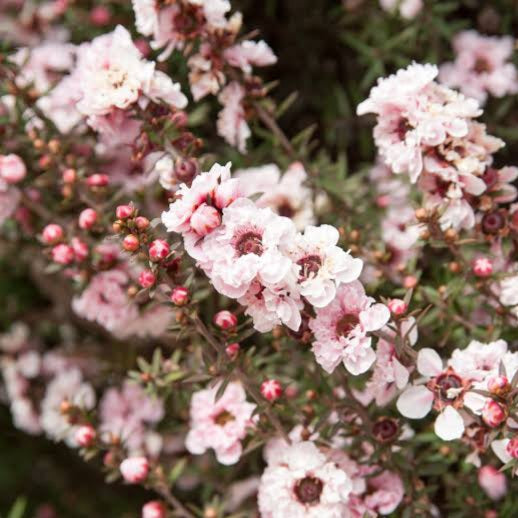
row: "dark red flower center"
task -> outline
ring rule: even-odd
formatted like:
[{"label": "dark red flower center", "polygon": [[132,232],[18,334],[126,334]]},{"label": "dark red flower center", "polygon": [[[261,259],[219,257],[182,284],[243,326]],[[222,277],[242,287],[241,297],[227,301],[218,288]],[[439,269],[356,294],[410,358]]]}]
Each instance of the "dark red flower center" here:
[{"label": "dark red flower center", "polygon": [[343,336],[347,336],[359,323],[359,319],[357,315],[353,314],[346,314],[337,322],[336,327],[336,333],[338,337]]},{"label": "dark red flower center", "polygon": [[301,503],[306,504],[315,504],[319,502],[321,494],[323,490],[323,483],[319,478],[308,476],[296,482],[294,489],[295,494],[297,498]]},{"label": "dark red flower center", "polygon": [[224,410],[218,414],[214,417],[214,421],[217,425],[222,426],[223,426],[229,422],[234,421],[235,419],[234,415],[229,412],[225,410]]},{"label": "dark red flower center", "polygon": [[435,381],[437,389],[437,393],[440,399],[444,401],[450,401],[454,398],[448,396],[448,391],[451,389],[458,389],[463,387],[462,379],[458,375],[451,373],[445,373],[438,376]]},{"label": "dark red flower center", "polygon": [[301,268],[300,275],[301,279],[307,279],[311,276],[317,274],[322,264],[320,256],[316,255],[308,255],[296,262]]},{"label": "dark red flower center", "polygon": [[262,236],[256,232],[251,231],[245,233],[239,237],[235,245],[235,247],[238,252],[240,256],[249,254],[262,255],[263,251]]}]

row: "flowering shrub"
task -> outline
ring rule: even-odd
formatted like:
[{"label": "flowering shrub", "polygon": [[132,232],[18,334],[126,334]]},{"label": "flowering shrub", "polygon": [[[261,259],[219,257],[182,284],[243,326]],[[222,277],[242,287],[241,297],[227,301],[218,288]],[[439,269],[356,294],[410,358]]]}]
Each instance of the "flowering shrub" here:
[{"label": "flowering shrub", "polygon": [[[6,0],[0,4],[0,115],[0,261],[2,302],[0,344],[2,425],[20,446],[1,440],[9,473],[0,500],[0,511],[13,518],[71,516],[326,518],[423,517],[515,517],[518,509],[514,476],[518,473],[518,169],[515,165],[517,72],[512,31],[518,20],[508,2],[420,1],[267,2],[262,6],[226,0],[41,1]],[[96,482],[84,484],[84,469]]]}]

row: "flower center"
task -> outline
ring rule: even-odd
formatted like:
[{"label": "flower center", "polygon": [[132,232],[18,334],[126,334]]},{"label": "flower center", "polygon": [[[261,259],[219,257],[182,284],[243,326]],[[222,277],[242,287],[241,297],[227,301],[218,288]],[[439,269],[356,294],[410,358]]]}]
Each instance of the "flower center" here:
[{"label": "flower center", "polygon": [[497,211],[492,212],[488,213],[483,217],[482,222],[482,228],[484,232],[488,234],[492,234],[496,233],[505,226],[505,218],[501,213]]},{"label": "flower center", "polygon": [[373,427],[373,435],[379,440],[383,442],[389,441],[395,438],[399,432],[399,428],[397,423],[394,419],[386,417],[382,417],[377,420]]},{"label": "flower center", "polygon": [[319,478],[308,476],[304,478],[297,481],[294,488],[294,491],[297,498],[302,504],[315,504],[319,502],[320,498],[323,488],[323,483]]},{"label": "flower center", "polygon": [[294,208],[292,206],[289,202],[288,200],[285,200],[277,207],[277,211],[280,216],[291,218],[294,216],[295,212]]},{"label": "flower center", "polygon": [[311,276],[315,276],[318,272],[322,264],[320,256],[316,255],[308,255],[297,261],[297,265],[301,266],[300,277],[305,280]]},{"label": "flower center", "polygon": [[488,60],[482,57],[478,57],[475,62],[473,69],[477,74],[486,73],[491,72],[492,68]]},{"label": "flower center", "polygon": [[218,414],[214,417],[214,421],[216,425],[223,426],[227,424],[227,423],[235,420],[235,416],[226,410],[224,410]]},{"label": "flower center", "polygon": [[492,168],[488,168],[484,173],[482,177],[482,178],[486,185],[488,189],[489,189],[495,185],[498,181],[498,171]]},{"label": "flower center", "polygon": [[461,379],[458,375],[451,373],[445,373],[438,376],[435,381],[439,398],[443,401],[450,401],[456,398],[456,394],[451,394],[448,392],[452,389],[457,389],[462,388],[463,384]]},{"label": "flower center", "polygon": [[250,254],[254,254],[260,256],[263,252],[262,237],[258,232],[249,231],[240,236],[235,243],[235,247],[238,252],[240,256]]},{"label": "flower center", "polygon": [[336,333],[338,337],[344,336],[348,336],[351,331],[359,324],[359,319],[357,315],[353,314],[346,314],[337,322],[336,327]]},{"label": "flower center", "polygon": [[405,118],[401,118],[398,124],[396,129],[396,133],[399,139],[401,140],[405,140],[407,132],[413,129],[413,128]]}]

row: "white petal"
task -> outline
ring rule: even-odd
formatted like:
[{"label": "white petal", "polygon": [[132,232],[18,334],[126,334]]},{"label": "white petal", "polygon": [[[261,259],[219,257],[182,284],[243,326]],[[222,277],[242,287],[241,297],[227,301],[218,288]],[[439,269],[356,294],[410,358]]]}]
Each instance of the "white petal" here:
[{"label": "white petal", "polygon": [[496,456],[501,460],[504,464],[512,460],[512,458],[507,451],[506,448],[510,440],[508,439],[502,439],[500,440],[495,440],[491,443],[491,447]]},{"label": "white petal", "polygon": [[409,373],[408,369],[404,366],[394,357],[393,362],[395,376],[395,380],[397,388],[401,390],[407,385],[409,377]]},{"label": "white petal", "polygon": [[443,369],[442,361],[440,357],[436,351],[429,348],[425,348],[419,351],[417,359],[417,368],[420,373],[425,376],[434,377],[441,373]]},{"label": "white petal", "polygon": [[475,414],[480,415],[485,404],[488,398],[480,394],[473,392],[467,392],[463,399],[464,405],[474,412]]},{"label": "white petal", "polygon": [[413,419],[420,419],[428,414],[432,407],[434,397],[433,393],[424,386],[420,385],[421,386],[413,386],[404,391],[399,397],[396,405],[400,413],[406,417]]},{"label": "white petal", "polygon": [[464,430],[464,423],[460,413],[451,406],[447,406],[438,416],[435,422],[435,433],[442,439],[447,441],[460,438],[463,434]]}]

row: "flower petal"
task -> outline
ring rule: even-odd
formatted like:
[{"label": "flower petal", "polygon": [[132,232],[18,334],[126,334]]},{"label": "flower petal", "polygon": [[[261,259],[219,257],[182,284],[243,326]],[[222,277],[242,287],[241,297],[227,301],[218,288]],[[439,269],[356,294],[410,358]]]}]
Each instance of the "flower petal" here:
[{"label": "flower petal", "polygon": [[420,385],[421,386],[413,386],[404,391],[399,397],[396,405],[400,413],[404,416],[413,419],[420,419],[427,415],[431,409],[434,397],[433,393],[424,386]]},{"label": "flower petal", "polygon": [[462,417],[457,410],[456,410],[451,406],[447,406],[438,416],[435,422],[435,433],[442,439],[448,441],[462,437],[464,430],[464,422]]},{"label": "flower petal", "polygon": [[441,373],[443,369],[442,361],[440,357],[436,351],[429,348],[425,348],[419,351],[417,359],[417,368],[420,373],[425,376],[434,377]]}]

